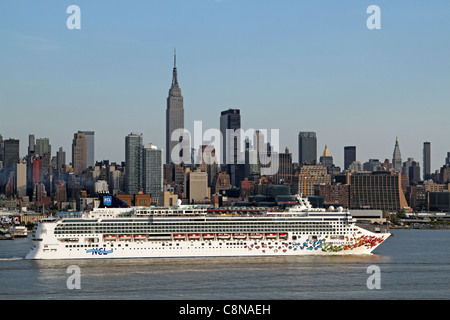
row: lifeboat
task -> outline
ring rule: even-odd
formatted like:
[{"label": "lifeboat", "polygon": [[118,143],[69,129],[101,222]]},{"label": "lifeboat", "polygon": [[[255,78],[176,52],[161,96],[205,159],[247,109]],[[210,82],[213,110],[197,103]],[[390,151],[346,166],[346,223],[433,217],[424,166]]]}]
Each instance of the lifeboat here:
[{"label": "lifeboat", "polygon": [[147,239],[146,238],[146,236],[144,235],[134,235],[134,239],[139,240]]},{"label": "lifeboat", "polygon": [[268,233],[266,234],[265,235],[266,239],[276,239],[277,237],[277,235],[273,233]]},{"label": "lifeboat", "polygon": [[174,234],[173,237],[175,240],[181,240],[185,239],[185,234]]},{"label": "lifeboat", "polygon": [[251,235],[250,233],[250,238],[253,239],[262,239],[263,235],[262,237],[262,234],[256,233],[252,233]]},{"label": "lifeboat", "polygon": [[246,239],[247,235],[246,237],[246,234],[241,233],[239,234],[234,233],[236,234],[233,234],[233,238],[236,239]]},{"label": "lifeboat", "polygon": [[119,240],[129,240],[131,239],[131,235],[119,235]]},{"label": "lifeboat", "polygon": [[190,240],[198,240],[200,239],[200,235],[198,234],[189,234],[188,237]]},{"label": "lifeboat", "polygon": [[281,239],[287,239],[287,234],[285,233],[280,233],[279,236]]},{"label": "lifeboat", "polygon": [[106,240],[115,240],[116,239],[116,235],[105,235],[104,238]]},{"label": "lifeboat", "polygon": [[212,234],[204,234],[202,235],[204,240],[210,240],[214,239],[214,235]]},{"label": "lifeboat", "polygon": [[231,238],[231,235],[229,234],[219,234],[218,233],[217,238],[223,240],[227,240]]}]

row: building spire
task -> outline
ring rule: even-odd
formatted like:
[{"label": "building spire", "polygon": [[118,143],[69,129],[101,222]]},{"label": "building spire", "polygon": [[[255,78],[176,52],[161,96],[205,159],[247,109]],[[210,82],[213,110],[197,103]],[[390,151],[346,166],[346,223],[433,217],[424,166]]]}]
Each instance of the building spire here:
[{"label": "building spire", "polygon": [[395,171],[400,172],[402,167],[402,163],[401,154],[398,141],[398,137],[396,137],[396,143],[394,148],[393,157],[393,166]]},{"label": "building spire", "polygon": [[325,148],[323,153],[323,157],[330,157],[330,154],[328,150],[327,145],[325,145]]},{"label": "building spire", "polygon": [[174,48],[174,68],[176,68],[176,48]]},{"label": "building spire", "polygon": [[176,47],[174,50],[174,62],[173,75],[172,84],[172,88],[174,87],[178,87],[177,73],[176,62]]}]

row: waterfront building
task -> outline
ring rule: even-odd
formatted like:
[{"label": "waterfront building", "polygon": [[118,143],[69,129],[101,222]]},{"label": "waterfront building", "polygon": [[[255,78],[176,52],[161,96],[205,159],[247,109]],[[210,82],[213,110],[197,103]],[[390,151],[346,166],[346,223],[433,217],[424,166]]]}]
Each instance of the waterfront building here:
[{"label": "waterfront building", "polygon": [[[171,154],[173,148],[181,141],[185,138],[181,136],[175,141],[171,140],[173,132],[178,129],[184,129],[184,116],[183,99],[180,88],[178,83],[176,61],[176,54],[174,54],[174,65],[172,78],[172,82],[171,86],[167,100],[166,119],[166,157],[165,162],[169,164],[175,161],[178,161],[178,159],[172,159]],[[180,155],[181,159],[183,156],[181,153]],[[175,163],[179,164],[178,162]]]},{"label": "waterfront building", "polygon": [[378,171],[376,172],[366,172],[352,173],[350,176],[349,182],[351,186],[351,202],[352,208],[359,209],[377,209],[389,212],[395,212],[401,210],[409,210],[409,207],[402,189],[401,182],[401,174],[390,171]]},{"label": "waterfront building", "polygon": [[438,192],[427,192],[426,195],[426,210],[429,211],[433,211],[450,212],[450,190],[447,189],[446,191]]},{"label": "waterfront building", "polygon": [[298,156],[300,161],[298,161],[299,165],[310,164],[317,164],[317,138],[315,132],[299,132],[298,139],[298,146],[299,152]]}]

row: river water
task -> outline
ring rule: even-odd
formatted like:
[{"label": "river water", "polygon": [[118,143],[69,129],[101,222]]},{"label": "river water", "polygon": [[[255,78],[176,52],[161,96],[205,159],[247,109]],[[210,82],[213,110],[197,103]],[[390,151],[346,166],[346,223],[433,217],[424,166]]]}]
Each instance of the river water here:
[{"label": "river water", "polygon": [[[23,259],[30,246],[30,238],[0,241],[0,300],[90,299],[177,300],[244,300],[369,299],[385,300],[398,299],[450,299],[450,230],[391,230],[394,235],[376,249],[372,255],[356,256],[257,257],[136,259],[104,260],[66,260],[36,261]],[[69,289],[67,282],[72,273],[68,273],[68,266],[78,265],[80,273],[79,289]],[[379,267],[378,278],[374,279],[369,266]],[[371,289],[367,282],[380,285]]]}]

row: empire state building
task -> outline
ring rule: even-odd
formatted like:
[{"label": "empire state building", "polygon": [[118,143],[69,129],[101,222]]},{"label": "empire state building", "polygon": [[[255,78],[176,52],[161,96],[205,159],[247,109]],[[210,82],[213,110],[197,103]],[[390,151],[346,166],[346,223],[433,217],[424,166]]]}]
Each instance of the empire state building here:
[{"label": "empire state building", "polygon": [[[184,117],[183,98],[181,94],[181,90],[179,87],[177,76],[176,58],[176,54],[174,54],[174,63],[172,83],[167,100],[166,119],[166,153],[165,162],[169,164],[177,161],[171,157],[172,150],[182,139],[181,135],[177,135],[176,140],[172,142],[172,133],[177,129],[184,129]],[[179,154],[180,158],[180,160],[183,154]]]}]

